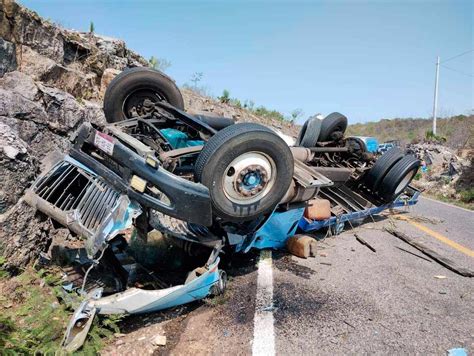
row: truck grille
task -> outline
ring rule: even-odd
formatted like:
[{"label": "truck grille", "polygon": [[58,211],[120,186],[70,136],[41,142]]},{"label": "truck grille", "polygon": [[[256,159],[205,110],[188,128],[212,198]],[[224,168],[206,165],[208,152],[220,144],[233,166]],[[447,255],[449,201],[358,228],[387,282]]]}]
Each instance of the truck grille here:
[{"label": "truck grille", "polygon": [[84,227],[88,230],[92,232],[98,227],[107,214],[113,207],[119,198],[119,194],[108,186],[103,181],[84,170],[66,161],[62,161],[34,186],[33,191],[41,198],[60,210],[67,212],[75,210],[77,212],[76,216]]}]

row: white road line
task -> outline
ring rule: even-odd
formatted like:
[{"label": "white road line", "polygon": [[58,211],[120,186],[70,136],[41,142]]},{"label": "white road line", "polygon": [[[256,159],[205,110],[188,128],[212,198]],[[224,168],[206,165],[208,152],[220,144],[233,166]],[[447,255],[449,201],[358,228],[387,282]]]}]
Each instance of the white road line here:
[{"label": "white road line", "polygon": [[462,207],[457,206],[453,204],[448,203],[441,201],[426,197],[427,196],[421,196],[422,199],[424,199],[441,204],[454,208],[466,211],[467,212],[474,213],[474,211],[472,210],[467,209]]},{"label": "white road line", "polygon": [[254,331],[252,353],[255,356],[266,355],[275,355],[275,336],[274,332],[273,301],[273,282],[272,259],[272,255],[270,250],[262,250],[258,264],[257,292],[256,297],[256,303],[254,321]]}]

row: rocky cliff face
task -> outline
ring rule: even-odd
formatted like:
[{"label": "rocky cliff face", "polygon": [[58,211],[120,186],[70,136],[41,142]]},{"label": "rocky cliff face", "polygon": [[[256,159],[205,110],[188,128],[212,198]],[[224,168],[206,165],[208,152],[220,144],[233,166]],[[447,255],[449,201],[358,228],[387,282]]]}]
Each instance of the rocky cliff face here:
[{"label": "rocky cliff face", "polygon": [[[128,67],[149,65],[146,60],[126,47],[123,41],[107,37],[63,29],[43,19],[33,12],[10,0],[0,0],[0,179],[2,183],[0,187],[0,253],[7,256],[10,267],[22,266],[33,261],[40,252],[47,250],[53,238],[64,235],[64,229],[56,229],[47,217],[34,211],[20,199],[40,172],[40,164],[45,155],[52,150],[66,151],[69,145],[69,136],[83,122],[91,122],[99,125],[105,123],[101,100],[107,86],[116,74]],[[234,118],[238,121],[252,121],[278,127],[287,133],[296,134],[289,123],[262,119],[245,110],[221,103],[188,90],[183,90],[186,108],[191,112],[212,113]]]},{"label": "rocky cliff face", "polygon": [[122,40],[62,29],[42,19],[35,13],[9,0],[1,0],[0,5],[0,179],[2,183],[0,189],[0,252],[8,257],[11,267],[26,265],[47,248],[57,231],[46,217],[34,211],[21,200],[22,195],[38,175],[41,161],[48,152],[56,149],[64,151],[69,147],[69,135],[84,121],[100,124],[105,122],[100,101],[107,85],[116,74],[128,67],[148,65],[144,59],[128,49]]}]

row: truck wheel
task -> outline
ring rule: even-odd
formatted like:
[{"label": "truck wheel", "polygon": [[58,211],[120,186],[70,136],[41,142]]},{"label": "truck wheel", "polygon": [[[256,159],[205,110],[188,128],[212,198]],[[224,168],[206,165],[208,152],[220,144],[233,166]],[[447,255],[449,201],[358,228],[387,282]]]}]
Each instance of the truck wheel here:
[{"label": "truck wheel", "polygon": [[319,137],[321,128],[321,120],[315,117],[310,118],[305,122],[300,131],[297,139],[296,146],[311,147],[315,147]]},{"label": "truck wheel", "polygon": [[384,201],[389,202],[394,200],[402,193],[412,180],[416,174],[421,164],[421,161],[410,155],[407,155],[397,162],[389,171],[382,181],[378,190],[378,194]]},{"label": "truck wheel", "polygon": [[385,153],[378,159],[370,170],[367,174],[365,180],[365,185],[373,191],[376,191],[383,179],[389,171],[397,162],[403,158],[403,154],[401,150],[394,147]]},{"label": "truck wheel", "polygon": [[140,116],[146,114],[146,105],[143,104],[147,98],[150,102],[166,101],[180,110],[184,110],[184,102],[181,94],[175,83],[167,76],[161,72],[149,68],[141,67],[135,67],[124,71],[115,77],[108,86],[104,98],[104,111],[107,122],[118,122],[136,116]]},{"label": "truck wheel", "polygon": [[195,178],[209,188],[214,214],[227,221],[239,222],[253,219],[274,209],[286,193],[292,180],[294,165],[292,154],[285,141],[269,129],[261,125],[252,123],[241,123],[224,128],[208,140],[195,163]]},{"label": "truck wheel", "polygon": [[341,138],[346,130],[348,122],[347,118],[343,115],[337,112],[333,112],[327,116],[323,119],[321,125],[321,129],[318,140],[320,142],[332,141],[336,139],[335,134],[339,132],[341,136]]}]

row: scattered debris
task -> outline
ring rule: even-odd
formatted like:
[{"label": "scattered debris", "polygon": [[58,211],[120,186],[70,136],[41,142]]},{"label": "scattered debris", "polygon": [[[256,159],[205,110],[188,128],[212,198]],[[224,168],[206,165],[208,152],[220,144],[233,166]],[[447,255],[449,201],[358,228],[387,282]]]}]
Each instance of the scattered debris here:
[{"label": "scattered debris", "polygon": [[460,275],[467,277],[474,277],[474,271],[468,269],[463,267],[458,266],[454,261],[441,255],[413,238],[391,227],[385,227],[384,230],[388,232],[394,236],[404,241],[410,245],[414,247],[440,264],[445,267],[454,272]]},{"label": "scattered debris", "polygon": [[354,326],[345,320],[343,320],[344,323],[354,329],[355,329],[355,326]]},{"label": "scattered debris", "polygon": [[362,238],[356,233],[354,233],[354,235],[357,241],[363,245],[369,248],[372,252],[376,252],[375,248],[370,245],[367,241]]},{"label": "scattered debris", "polygon": [[434,277],[434,278],[439,279],[446,279],[447,277],[443,275],[437,275],[435,276]]},{"label": "scattered debris", "polygon": [[312,257],[316,257],[316,240],[310,236],[304,235],[294,235],[287,240],[287,247],[290,253],[298,257],[305,258]]},{"label": "scattered debris", "polygon": [[155,346],[165,346],[167,341],[167,340],[166,336],[162,335],[158,335],[153,338],[152,343]]},{"label": "scattered debris", "polygon": [[422,190],[429,193],[447,198],[463,201],[463,192],[468,191],[472,186],[472,170],[473,152],[472,148],[463,148],[457,151],[444,145],[429,143],[411,145],[410,150],[422,160],[423,164],[421,174],[413,181],[413,185]]},{"label": "scattered debris", "polygon": [[410,254],[426,261],[431,263],[432,261],[429,259],[425,257],[419,255],[407,250],[397,246],[395,247],[400,250]]}]

